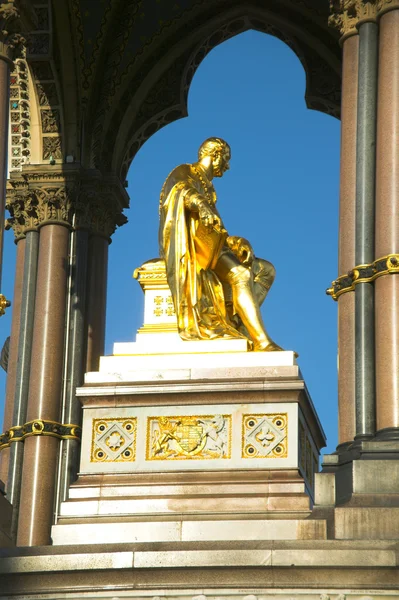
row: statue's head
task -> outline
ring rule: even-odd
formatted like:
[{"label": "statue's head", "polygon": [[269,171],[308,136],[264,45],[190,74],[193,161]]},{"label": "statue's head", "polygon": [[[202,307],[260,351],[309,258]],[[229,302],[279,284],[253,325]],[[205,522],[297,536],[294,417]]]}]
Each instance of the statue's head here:
[{"label": "statue's head", "polygon": [[207,157],[211,158],[213,169],[213,175],[216,177],[221,177],[225,171],[229,169],[229,161],[231,157],[231,152],[229,144],[221,138],[215,137],[211,137],[204,141],[199,148],[198,155],[199,161]]}]

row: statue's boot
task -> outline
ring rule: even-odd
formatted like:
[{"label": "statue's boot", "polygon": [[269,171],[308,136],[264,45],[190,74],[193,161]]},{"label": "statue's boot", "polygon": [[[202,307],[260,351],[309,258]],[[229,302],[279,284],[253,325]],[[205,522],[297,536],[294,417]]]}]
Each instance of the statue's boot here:
[{"label": "statue's boot", "polygon": [[259,307],[254,294],[252,277],[250,271],[242,265],[233,268],[228,274],[226,279],[231,286],[233,297],[233,303],[235,310],[241,319],[253,342],[255,351],[281,351],[282,349],[267,335]]}]

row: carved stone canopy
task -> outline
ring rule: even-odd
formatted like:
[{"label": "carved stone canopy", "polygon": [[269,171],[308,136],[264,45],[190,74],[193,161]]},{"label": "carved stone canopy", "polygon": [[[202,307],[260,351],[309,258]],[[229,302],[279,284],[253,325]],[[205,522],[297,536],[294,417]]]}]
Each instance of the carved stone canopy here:
[{"label": "carved stone canopy", "polygon": [[[86,166],[117,174],[123,183],[133,157],[146,140],[163,126],[187,115],[187,95],[194,73],[204,58],[216,45],[251,28],[278,37],[296,53],[306,72],[306,100],[309,107],[339,117],[341,85],[341,53],[336,32],[328,28],[329,0],[192,0],[174,2],[155,2],[151,0],[105,0],[93,3],[86,0],[58,0],[52,3],[53,19],[33,35],[36,42],[31,48],[34,78],[39,81],[39,91],[55,79],[50,73],[43,73],[43,64],[57,44],[63,67],[57,89],[64,91],[58,103],[63,113],[59,122],[54,116],[54,106],[41,110],[45,152],[43,159],[64,160],[71,151]],[[66,146],[68,138],[81,140],[69,150]],[[60,130],[59,124],[75,128],[74,134]]]}]

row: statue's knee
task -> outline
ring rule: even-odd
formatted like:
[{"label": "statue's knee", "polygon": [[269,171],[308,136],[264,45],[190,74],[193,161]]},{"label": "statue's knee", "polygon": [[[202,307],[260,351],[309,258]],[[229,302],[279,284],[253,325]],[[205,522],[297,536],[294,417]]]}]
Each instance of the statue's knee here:
[{"label": "statue's knee", "polygon": [[253,265],[254,281],[260,281],[265,283],[269,288],[274,281],[276,274],[275,268],[272,263],[264,259],[256,258]]},{"label": "statue's knee", "polygon": [[230,272],[228,278],[229,283],[232,285],[240,283],[245,283],[249,282],[251,278],[251,274],[250,269],[242,265],[240,265],[233,268]]}]

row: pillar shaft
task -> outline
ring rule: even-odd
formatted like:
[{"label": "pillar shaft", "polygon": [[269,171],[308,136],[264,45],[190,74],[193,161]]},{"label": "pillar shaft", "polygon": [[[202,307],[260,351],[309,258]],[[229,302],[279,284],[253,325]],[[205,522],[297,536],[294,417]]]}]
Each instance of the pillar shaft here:
[{"label": "pillar shaft", "polygon": [[87,304],[87,346],[86,371],[97,371],[99,367],[99,358],[104,354],[105,334],[106,303],[107,285],[108,253],[108,247],[109,243],[106,238],[95,235],[89,238],[88,271]]},{"label": "pillar shaft", "polygon": [[[84,230],[78,230],[71,233],[71,251],[69,281],[69,316],[67,322],[67,354],[65,368],[65,383],[62,422],[69,424],[81,424],[81,406],[76,396],[76,387],[83,384],[85,356],[86,292],[88,245],[88,232]],[[58,503],[67,499],[70,484],[76,479],[79,459],[80,443],[76,440],[61,440],[61,446],[60,475],[59,482]]]},{"label": "pillar shaft", "polygon": [[[339,231],[339,275],[344,274],[351,270],[355,263],[355,204],[356,182],[357,88],[359,39],[357,35],[346,39],[343,44],[343,68],[342,91],[341,128],[341,153]],[[339,297],[338,302],[338,384],[339,424],[338,441],[340,445],[351,442],[355,435],[355,321],[354,294],[348,293]]]},{"label": "pillar shaft", "polygon": [[[40,229],[39,255],[32,353],[27,417],[28,421],[40,418],[58,422],[60,418],[64,343],[67,267],[69,231],[66,226],[55,224],[47,224]],[[55,438],[41,435],[26,438],[24,444],[24,461],[22,475],[21,497],[20,501],[24,508],[19,517],[17,544],[22,546],[43,545],[50,543],[50,533],[53,520],[56,466],[59,441]]]},{"label": "pillar shaft", "polygon": [[[391,253],[399,253],[399,10],[393,10],[381,16],[380,23],[379,68],[379,97],[377,135],[377,177],[376,200],[376,259]],[[399,275],[386,275],[376,280],[375,285],[376,355],[377,429],[395,437],[395,432],[389,431],[393,428],[399,428],[399,280]]]},{"label": "pillar shaft", "polygon": [[[356,265],[370,264],[374,259],[375,195],[375,156],[376,134],[378,45],[378,27],[376,23],[366,22],[360,26],[359,35],[358,111],[357,116],[356,181],[356,234],[355,257]],[[373,283],[358,283],[355,292],[355,336],[356,350],[355,354],[356,392],[356,437],[372,437],[375,432],[375,389],[374,324],[374,290]]]},{"label": "pillar shaft", "polygon": [[[31,362],[33,330],[35,307],[36,287],[37,267],[39,244],[39,232],[29,230],[26,234],[26,240],[23,283],[17,365],[13,419],[13,426],[23,426],[26,421],[29,387],[29,379]],[[12,443],[10,449],[10,461],[7,488],[8,499],[13,506],[12,535],[15,540],[17,529],[24,448],[22,443]]]},{"label": "pillar shaft", "polygon": [[[15,273],[14,292],[12,302],[12,318],[7,376],[5,407],[3,427],[3,431],[7,431],[13,424],[13,411],[17,371],[18,347],[20,323],[24,266],[25,246],[25,238],[20,238],[17,243],[16,269]],[[0,480],[7,484],[9,461],[10,448],[5,448],[0,454]]]}]

